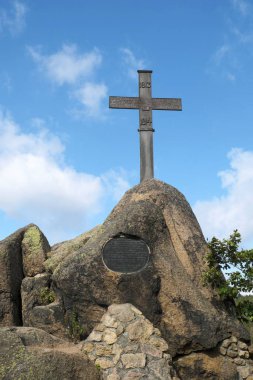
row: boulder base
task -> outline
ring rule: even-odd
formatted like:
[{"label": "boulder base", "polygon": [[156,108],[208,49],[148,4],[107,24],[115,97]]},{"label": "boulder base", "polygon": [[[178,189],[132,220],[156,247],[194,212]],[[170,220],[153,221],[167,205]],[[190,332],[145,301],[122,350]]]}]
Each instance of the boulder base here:
[{"label": "boulder base", "polygon": [[41,330],[33,328],[18,327],[20,328],[0,328],[0,378],[3,379],[49,380],[62,379],[88,380],[97,380],[101,378],[98,370],[93,364],[75,345],[52,336]]}]

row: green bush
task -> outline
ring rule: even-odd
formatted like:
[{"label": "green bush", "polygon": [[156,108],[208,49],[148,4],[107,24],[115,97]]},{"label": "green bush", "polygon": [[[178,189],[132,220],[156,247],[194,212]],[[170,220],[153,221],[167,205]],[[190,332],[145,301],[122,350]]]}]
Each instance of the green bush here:
[{"label": "green bush", "polygon": [[230,235],[229,239],[220,240],[214,237],[208,242],[209,252],[206,257],[208,269],[204,272],[203,276],[204,284],[209,285],[216,289],[223,300],[233,299],[235,302],[236,310],[238,318],[247,322],[253,322],[253,301],[251,297],[241,297],[241,293],[245,293],[252,292],[253,288],[253,250],[239,250],[239,245],[241,241],[241,234],[236,230]]}]

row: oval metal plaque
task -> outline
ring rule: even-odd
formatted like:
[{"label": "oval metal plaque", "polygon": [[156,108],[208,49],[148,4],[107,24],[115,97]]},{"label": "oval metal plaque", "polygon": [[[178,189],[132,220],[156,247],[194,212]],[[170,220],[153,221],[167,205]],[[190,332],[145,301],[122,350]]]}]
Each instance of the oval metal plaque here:
[{"label": "oval metal plaque", "polygon": [[116,272],[125,273],[132,273],[137,272],[145,268],[149,260],[150,250],[148,246],[145,241],[139,238],[134,237],[121,236],[110,239],[103,248],[102,255],[105,266],[109,269]]}]

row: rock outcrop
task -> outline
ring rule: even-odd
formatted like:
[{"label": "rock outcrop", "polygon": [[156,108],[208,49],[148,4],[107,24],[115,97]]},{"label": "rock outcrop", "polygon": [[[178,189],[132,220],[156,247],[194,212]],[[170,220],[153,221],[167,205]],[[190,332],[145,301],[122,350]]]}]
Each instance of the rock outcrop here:
[{"label": "rock outcrop", "polygon": [[[80,322],[85,328],[87,335],[93,328],[95,323],[99,321],[106,308],[113,303],[125,303],[130,302],[140,309],[145,316],[161,330],[164,337],[170,344],[170,351],[172,355],[215,347],[219,342],[232,334],[247,340],[248,336],[245,330],[212,290],[203,286],[202,275],[205,267],[204,258],[207,252],[207,246],[198,223],[189,205],[182,194],[172,187],[159,181],[153,180],[148,180],[128,191],[103,224],[92,233],[84,246],[72,250],[55,268],[52,274],[53,285],[58,291],[66,312],[66,316],[74,310],[77,314]],[[131,274],[117,273],[108,270],[105,266],[102,259],[102,249],[107,240],[119,235],[139,237],[147,243],[151,251],[150,261],[143,271]]]},{"label": "rock outcrop", "polygon": [[46,380],[67,379],[84,380],[97,380],[101,378],[98,370],[82,351],[75,345],[52,336],[44,331],[34,328],[16,327],[10,328],[0,328],[0,379]]},{"label": "rock outcrop", "polygon": [[[225,304],[213,289],[203,286],[202,276],[205,269],[205,258],[208,248],[198,223],[184,196],[175,188],[157,180],[147,180],[127,192],[102,225],[98,226],[74,239],[50,247],[46,238],[36,225],[29,225],[0,242],[0,326],[28,326],[5,328],[0,332],[5,343],[2,349],[11,357],[19,357],[13,346],[21,347],[22,355],[19,363],[24,362],[24,374],[29,366],[40,373],[36,365],[36,356],[45,363],[52,357],[52,367],[48,367],[47,374],[52,372],[56,378],[61,378],[61,368],[56,372],[60,360],[64,359],[73,370],[73,379],[81,379],[81,363],[83,359],[95,379],[99,376],[94,369],[96,365],[103,370],[104,378],[110,380],[149,378],[154,379],[189,379],[207,378],[218,379],[251,379],[252,363],[248,357],[251,351],[246,349],[249,342],[249,334],[236,318],[234,304]],[[103,260],[103,251],[110,238],[116,240],[121,238],[132,244],[140,241],[145,250],[145,264],[140,271],[117,272],[108,269]],[[85,341],[82,353],[79,346],[73,357],[65,357],[67,350],[57,349],[68,342]],[[34,338],[34,330],[38,335],[55,339],[52,348]],[[1,364],[2,371],[13,370],[5,379],[14,379],[17,368],[9,361],[9,367]],[[120,321],[120,307],[132,315],[127,321]],[[117,261],[122,260],[116,248]],[[68,348],[73,354],[73,345]],[[8,339],[11,344],[11,349],[7,343]]]},{"label": "rock outcrop", "polygon": [[46,238],[37,226],[31,224],[24,228],[20,229],[4,240],[0,242],[0,326],[17,325],[22,325],[22,306],[20,289],[22,281],[25,276],[33,276],[44,271],[44,263],[47,257],[47,252],[51,249]]}]

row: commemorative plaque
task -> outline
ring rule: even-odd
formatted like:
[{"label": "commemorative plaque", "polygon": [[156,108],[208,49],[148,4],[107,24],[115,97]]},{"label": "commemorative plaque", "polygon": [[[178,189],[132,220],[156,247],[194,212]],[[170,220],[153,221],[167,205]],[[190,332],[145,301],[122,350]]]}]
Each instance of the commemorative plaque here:
[{"label": "commemorative plaque", "polygon": [[120,235],[111,239],[104,245],[102,253],[103,261],[106,267],[110,270],[115,272],[126,273],[133,273],[138,272],[145,268],[149,260],[150,254],[150,250],[148,246],[145,241],[137,237],[131,236]]}]

